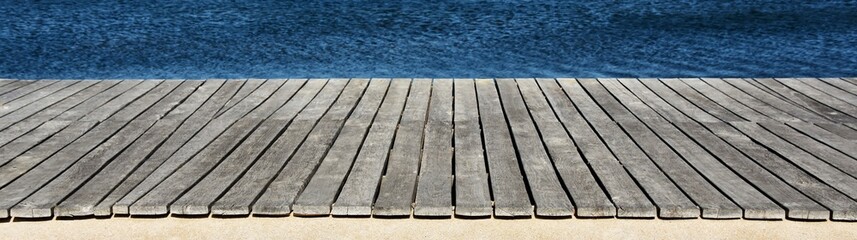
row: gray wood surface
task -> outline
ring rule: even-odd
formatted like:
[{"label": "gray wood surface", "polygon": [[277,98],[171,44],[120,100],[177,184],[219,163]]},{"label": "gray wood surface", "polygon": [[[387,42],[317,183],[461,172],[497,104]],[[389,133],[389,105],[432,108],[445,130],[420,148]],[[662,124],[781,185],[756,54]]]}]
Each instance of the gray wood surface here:
[{"label": "gray wood surface", "polygon": [[727,166],[784,208],[786,211],[783,215],[769,211],[764,218],[777,218],[786,217],[790,219],[817,220],[824,220],[830,217],[830,211],[815,202],[790,186],[786,183],[751,160],[697,123],[691,123],[675,123],[676,126],[721,160]]},{"label": "gray wood surface", "polygon": [[[610,195],[609,191],[616,191],[619,185],[627,183],[627,178],[622,178],[620,173],[617,179],[600,177],[595,175],[607,173],[614,169],[603,166],[599,161],[609,160],[616,161],[609,155],[602,155],[605,148],[600,144],[591,141],[598,137],[588,128],[584,128],[584,120],[576,110],[572,103],[554,79],[538,79],[537,82],[549,105],[545,106],[554,109],[556,118],[562,126],[557,126],[555,130],[547,130],[553,120],[548,117],[547,124],[540,120],[543,113],[532,106],[542,103],[538,99],[527,101],[540,128],[544,125],[543,138],[553,140],[545,142],[560,174],[567,175],[569,170],[573,169],[575,154],[582,158],[591,173],[599,183],[604,185],[606,189],[599,191],[590,191],[578,189],[570,183],[566,182],[566,187],[568,188],[575,206],[576,216],[581,217],[612,217],[616,215],[616,208],[611,201]],[[525,97],[536,98],[529,94],[533,88],[525,81],[520,81]],[[563,181],[570,181],[574,178],[563,176]],[[571,155],[564,155],[562,151],[569,151]],[[599,158],[593,157],[593,154],[599,154]],[[568,144],[574,144],[573,148],[569,148]],[[581,186],[585,189],[588,183]],[[578,171],[584,170],[577,167]],[[580,182],[586,182],[585,178]],[[572,138],[570,143],[568,137]],[[562,129],[563,125],[567,129]],[[569,163],[564,161],[574,161]]]},{"label": "gray wood surface", "polygon": [[[79,81],[72,85],[56,92],[22,108],[0,117],[0,129],[4,129],[25,119],[38,113],[44,109],[49,107],[91,86],[98,82],[94,81]],[[5,108],[4,104],[3,108]]]},{"label": "gray wood surface", "polygon": [[293,209],[295,215],[314,216],[326,216],[330,214],[332,204],[361,147],[364,143],[365,136],[389,87],[390,81],[386,79],[372,79],[363,97],[344,124],[338,136],[325,157],[321,161],[311,179],[295,201]]},{"label": "gray wood surface", "polygon": [[798,81],[811,87],[816,90],[831,96],[837,99],[848,103],[853,106],[857,106],[857,86],[852,85],[841,81],[842,80],[821,79],[807,78],[802,79],[777,79],[781,81]]},{"label": "gray wood surface", "polygon": [[453,144],[454,154],[454,195],[455,199],[454,206],[455,215],[466,217],[490,217],[493,211],[492,206],[488,172],[486,164],[482,138],[482,130],[479,121],[479,112],[475,87],[473,79],[455,79],[454,86],[454,112],[453,116],[454,138]]},{"label": "gray wood surface", "polygon": [[[49,183],[16,205],[12,210],[12,215],[15,216],[16,211],[21,210],[22,217],[51,217],[53,207],[96,173],[110,160],[127,147],[158,120],[149,117],[163,115],[187,96],[183,94],[169,95],[181,82],[169,81],[158,85],[147,94],[139,98],[116,116],[138,116],[109,139],[78,160],[61,174],[56,177]],[[142,113],[133,109],[146,109]],[[38,215],[44,213],[48,215]]]},{"label": "gray wood surface", "polygon": [[839,169],[852,177],[857,177],[857,159],[852,158],[818,141],[798,132],[791,128],[782,124],[766,123],[762,123],[761,126],[783,139],[787,141],[820,159]]},{"label": "gray wood surface", "polygon": [[705,127],[722,139],[742,152],[757,163],[776,175],[795,188],[824,206],[832,212],[831,218],[837,220],[854,220],[857,216],[857,205],[854,201],[798,167],[774,153],[769,151],[763,146],[756,143],[751,139],[726,123],[704,123]]},{"label": "gray wood surface", "polygon": [[476,79],[475,81],[480,119],[482,126],[490,182],[493,191],[494,217],[530,217],[533,213],[533,206],[530,201],[527,186],[515,152],[512,138],[494,80],[490,79]]},{"label": "gray wood surface", "polygon": [[[682,82],[688,86],[694,89],[712,101],[729,110],[741,117],[750,121],[759,122],[770,122],[775,120],[744,104],[735,99],[737,93],[733,91],[727,94],[716,89],[700,79],[681,79]],[[793,120],[793,117],[789,117],[788,120]]]},{"label": "gray wood surface", "polygon": [[[16,122],[0,122],[0,124],[8,125],[9,127],[1,131],[0,132],[0,146],[3,146],[9,143],[45,123],[51,119],[72,107],[110,87],[116,83],[115,81],[102,81],[95,85],[58,103],[35,114],[24,120]],[[16,148],[17,150],[24,151],[29,147],[21,147],[24,149]],[[70,123],[70,121],[55,121],[58,122],[66,122]],[[38,143],[38,140],[34,140],[33,144]],[[47,137],[51,135],[43,135]]]},{"label": "gray wood surface", "polygon": [[661,79],[660,82],[667,86],[691,103],[699,108],[723,121],[729,122],[734,121],[744,121],[744,119],[698,92],[679,79],[669,78]]},{"label": "gray wood surface", "polygon": [[600,217],[593,213],[603,212],[597,209],[611,209],[613,206],[606,194],[600,187],[597,180],[593,173],[577,150],[575,144],[551,108],[543,93],[534,79],[517,79],[518,86],[523,96],[529,110],[555,167],[572,199],[578,217]]},{"label": "gray wood surface", "polygon": [[411,84],[411,79],[393,79],[390,87],[369,131],[337,198],[331,209],[331,214],[341,216],[371,216],[374,198],[375,198],[394,137],[397,128],[406,102]]},{"label": "gray wood surface", "polygon": [[798,118],[804,121],[813,122],[831,122],[828,119],[816,113],[787,101],[780,97],[778,97],[751,84],[755,80],[735,79],[723,79],[723,82],[741,90],[749,95],[782,111]]},{"label": "gray wood surface", "polygon": [[857,122],[857,106],[853,105],[820,91],[805,84],[801,81],[796,79],[760,79],[759,81],[765,84],[770,88],[774,89],[780,94],[791,98],[809,108],[817,112],[821,112],[840,122]]},{"label": "gray wood surface", "polygon": [[[793,122],[800,121],[802,120],[787,112],[783,111],[764,101],[760,100],[744,91],[729,84],[722,79],[714,78],[702,78],[702,84],[706,84],[717,91],[721,92],[725,95],[762,114],[775,120],[782,122]],[[816,115],[809,115],[811,116],[819,121],[828,121]],[[705,93],[709,93],[709,91],[704,91]],[[691,81],[687,81],[689,85]]]},{"label": "gray wood surface", "polygon": [[[237,104],[246,97],[256,90],[267,81],[264,79],[246,79],[245,83],[242,86],[229,101],[227,101],[219,111],[215,114],[215,118],[218,117]],[[228,81],[236,81],[234,80],[225,80]]]},{"label": "gray wood surface", "polygon": [[431,93],[431,79],[414,79],[409,94],[389,156],[384,175],[381,180],[376,199],[373,206],[372,214],[378,216],[410,216],[415,191],[416,177],[418,173],[424,130]]},{"label": "gray wood surface", "polygon": [[[576,79],[559,79],[560,84],[579,111],[576,122],[570,126],[566,126],[588,160],[610,195],[617,209],[616,217],[643,218],[657,217],[657,208],[645,194],[643,190],[639,187],[624,165],[629,164],[640,164],[645,157],[626,135],[617,135],[622,132],[609,116],[605,114],[584,89]],[[633,155],[630,151],[634,151],[641,155]],[[594,79],[582,80],[594,82]],[[626,117],[625,121],[632,121]]]},{"label": "gray wood surface", "polygon": [[120,80],[0,80],[0,219],[37,219],[121,215],[266,216],[333,216],[503,218],[555,217],[722,218],[856,221],[857,211],[857,84],[850,78],[722,79],[718,78],[646,79],[372,79]]},{"label": "gray wood surface", "polygon": [[28,109],[38,107],[36,106],[29,106],[33,103],[37,102],[41,102],[40,100],[49,96],[78,82],[77,81],[70,80],[66,81],[58,81],[57,83],[49,85],[45,87],[35,91],[27,94],[16,99],[0,104],[0,117],[4,116],[19,109],[26,107]]},{"label": "gray wood surface", "polygon": [[[820,78],[821,81],[825,84],[829,85],[833,87],[849,93],[853,95],[857,95],[857,85],[853,84],[850,83],[839,78]],[[818,85],[823,85],[819,83],[817,84],[810,84],[814,87],[821,89],[829,89],[826,87],[821,87]],[[838,94],[833,94],[836,95],[840,95]]]},{"label": "gray wood surface", "polygon": [[[129,175],[104,198],[95,208],[95,215],[115,213],[116,214],[128,214],[128,207],[131,203],[127,202],[119,203],[122,198],[125,197],[177,151],[202,128],[209,122],[214,114],[222,105],[226,101],[235,93],[241,85],[241,82],[210,81],[211,85],[207,83],[199,87],[204,94],[200,94],[197,101],[203,101],[202,105],[188,117],[187,121],[185,121],[156,149],[151,152],[139,157],[146,157],[145,162],[136,169],[133,173]],[[186,106],[192,106],[183,104],[176,109],[179,110]],[[165,119],[176,119],[169,115]],[[135,200],[138,196],[134,196]]]},{"label": "gray wood surface", "polygon": [[425,134],[416,190],[416,196],[414,202],[414,216],[441,217],[447,217],[453,215],[453,154],[453,84],[452,79],[434,79],[425,129]]},{"label": "gray wood surface", "polygon": [[12,102],[17,99],[28,96],[33,93],[38,94],[39,90],[60,82],[56,80],[41,80],[37,81],[28,81],[29,83],[11,91],[1,94],[0,95],[0,106],[4,106]]},{"label": "gray wood surface", "polygon": [[[291,211],[292,204],[303,189],[321,160],[327,153],[339,133],[345,121],[349,116],[364,93],[368,84],[369,79],[351,79],[337,100],[323,117],[318,122],[304,143],[288,161],[278,175],[267,187],[260,197],[252,206],[252,213],[263,215],[288,215]],[[330,80],[334,81],[347,81],[345,80]]]},{"label": "gray wood surface", "polygon": [[700,122],[717,122],[724,121],[727,119],[720,119],[708,112],[709,109],[702,109],[698,107],[691,102],[683,98],[677,93],[664,85],[664,80],[653,80],[641,80],[639,81],[660,97],[668,100],[669,104],[694,120]]},{"label": "gray wood surface", "polygon": [[[306,81],[302,80],[287,81],[273,95],[246,117],[253,118],[261,118],[270,114],[251,134],[247,129],[232,127],[227,131],[235,131],[231,128],[242,129],[250,135],[204,177],[199,180],[192,188],[188,188],[186,192],[168,207],[173,214],[196,215],[204,215],[210,212],[209,206],[240,177],[244,170],[248,168],[287,125],[289,121],[311,99],[304,94],[299,95],[297,99],[292,99]],[[319,84],[312,84],[307,88],[317,90],[323,85],[324,81],[319,81]],[[216,145],[212,143],[208,148]]]},{"label": "gray wood surface", "polygon": [[845,194],[853,199],[857,199],[857,180],[838,169],[821,160],[786,141],[769,132],[760,126],[754,123],[732,123],[733,126],[751,138],[784,157],[789,161]]},{"label": "gray wood surface", "polygon": [[[745,218],[769,219],[780,219],[785,217],[785,211],[758,191],[753,186],[742,180],[740,176],[734,173],[730,169],[704,149],[698,145],[688,136],[684,134],[677,128],[668,122],[653,117],[644,119],[647,125],[702,175],[737,204],[741,207]],[[659,97],[646,95],[641,99],[650,103],[662,101],[672,102],[677,95],[664,93]],[[717,211],[707,217],[703,209],[703,217],[710,218],[725,218],[742,217],[733,211]],[[681,109],[682,112],[689,115],[697,110]],[[638,88],[628,87],[632,91]],[[688,124],[694,121],[683,121]]]},{"label": "gray wood surface", "polygon": [[499,89],[501,101],[509,123],[513,137],[513,141],[518,152],[520,161],[524,171],[535,206],[535,212],[536,216],[553,217],[571,217],[574,212],[574,207],[561,182],[542,142],[538,131],[533,123],[523,98],[514,79],[497,79],[496,83]]},{"label": "gray wood surface", "polygon": [[798,122],[794,123],[786,123],[791,127],[814,139],[823,143],[841,152],[846,154],[852,158],[857,158],[857,142],[851,141],[810,123]]},{"label": "gray wood surface", "polygon": [[[596,111],[582,112],[583,116],[592,115],[601,118],[613,118],[617,123],[606,121],[602,123],[597,123],[590,121],[606,144],[612,151],[617,158],[647,193],[659,210],[658,216],[665,218],[694,218],[699,216],[699,208],[690,201],[653,162],[639,147],[634,141],[625,134],[619,126],[625,127],[631,134],[645,132],[634,115],[618,102],[611,93],[606,90],[596,79],[580,79],[579,83],[590,95],[591,99],[586,99],[580,104],[598,104],[607,112]],[[612,81],[614,80],[601,79],[600,81]],[[637,128],[628,126],[637,124]],[[653,216],[639,216],[641,217],[655,217]]]},{"label": "gray wood surface", "polygon": [[[623,121],[618,123],[649,156],[652,161],[692,200],[696,203],[696,209],[688,207],[686,203],[679,196],[673,197],[680,200],[673,203],[674,209],[685,210],[681,211],[666,212],[673,215],[665,215],[662,205],[672,199],[664,199],[663,192],[675,191],[663,182],[658,185],[652,184],[654,189],[664,189],[657,191],[650,191],[649,196],[653,198],[661,210],[660,217],[665,218],[696,217],[701,216],[705,218],[730,218],[740,214],[740,209],[702,176],[678,154],[672,150],[669,145],[661,140],[646,124],[669,124],[654,111],[641,99],[636,97],[633,92],[623,87],[619,80],[601,79],[600,83],[618,100],[628,109],[629,113],[619,110],[607,111],[612,115],[622,114],[626,115],[633,113],[639,119],[646,119],[642,121]],[[609,102],[611,98],[607,98],[601,102]],[[641,183],[646,182],[640,178]],[[612,107],[616,109],[620,107]]]},{"label": "gray wood surface", "polygon": [[250,214],[250,207],[271,180],[283,167],[289,158],[302,143],[313,127],[339,95],[347,81],[310,80],[282,109],[274,114],[274,119],[292,122],[287,126],[281,126],[284,131],[250,168],[218,199],[211,205],[211,213],[217,215],[245,215]]},{"label": "gray wood surface", "polygon": [[[210,170],[211,166],[210,162],[218,162],[255,127],[255,125],[263,119],[253,117],[243,118],[246,114],[254,110],[283,84],[281,82],[270,82],[263,88],[245,97],[233,107],[214,119],[180,149],[161,165],[130,193],[119,202],[126,203],[134,202],[129,209],[131,215],[155,215],[166,214],[168,204]],[[231,128],[239,119],[243,120],[237,128]],[[265,109],[272,113],[276,108]]]}]

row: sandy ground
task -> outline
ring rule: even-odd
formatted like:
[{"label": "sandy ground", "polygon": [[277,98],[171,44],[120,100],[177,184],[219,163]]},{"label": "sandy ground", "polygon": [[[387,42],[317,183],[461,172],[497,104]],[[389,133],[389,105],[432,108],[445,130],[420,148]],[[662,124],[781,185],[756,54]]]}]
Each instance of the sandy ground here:
[{"label": "sandy ground", "polygon": [[531,239],[755,239],[857,239],[857,223],[835,222],[762,221],[734,220],[661,220],[573,219],[518,219],[512,220],[490,219],[473,220],[453,219],[432,220],[420,219],[323,218],[233,218],[229,219],[209,218],[197,218],[193,219],[169,217],[152,219],[126,218],[38,221],[16,221],[0,223],[0,238],[5,239],[168,239],[264,239],[277,238],[302,239]]}]

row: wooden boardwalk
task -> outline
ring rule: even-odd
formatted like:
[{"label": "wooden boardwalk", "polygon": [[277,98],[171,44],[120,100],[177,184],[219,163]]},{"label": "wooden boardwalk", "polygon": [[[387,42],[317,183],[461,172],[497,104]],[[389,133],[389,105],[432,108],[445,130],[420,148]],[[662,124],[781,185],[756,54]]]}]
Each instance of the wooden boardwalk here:
[{"label": "wooden boardwalk", "polygon": [[857,221],[857,79],[518,79],[373,79],[125,80],[120,81],[62,80],[0,80],[0,219],[129,215],[260,216],[495,217],[582,217],[838,220]]}]

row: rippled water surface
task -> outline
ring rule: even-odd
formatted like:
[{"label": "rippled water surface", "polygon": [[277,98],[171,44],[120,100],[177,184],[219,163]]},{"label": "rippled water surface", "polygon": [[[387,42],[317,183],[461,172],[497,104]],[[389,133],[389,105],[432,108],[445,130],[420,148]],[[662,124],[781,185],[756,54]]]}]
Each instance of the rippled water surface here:
[{"label": "rippled water surface", "polygon": [[594,1],[587,3],[568,1],[233,1],[198,0],[189,1],[3,1],[0,12],[0,77],[15,78],[213,78],[268,77],[497,77],[539,76],[608,77],[742,76],[857,76],[857,1],[639,1]]}]

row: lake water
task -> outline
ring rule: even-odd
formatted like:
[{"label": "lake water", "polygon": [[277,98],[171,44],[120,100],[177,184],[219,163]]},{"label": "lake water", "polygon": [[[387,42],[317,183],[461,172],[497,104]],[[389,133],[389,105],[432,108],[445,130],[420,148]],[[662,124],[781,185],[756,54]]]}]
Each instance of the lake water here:
[{"label": "lake water", "polygon": [[813,76],[857,76],[857,2],[850,1],[442,1],[196,1],[5,1],[0,12],[0,78],[189,78],[300,77],[675,77],[700,76],[726,77]]}]

